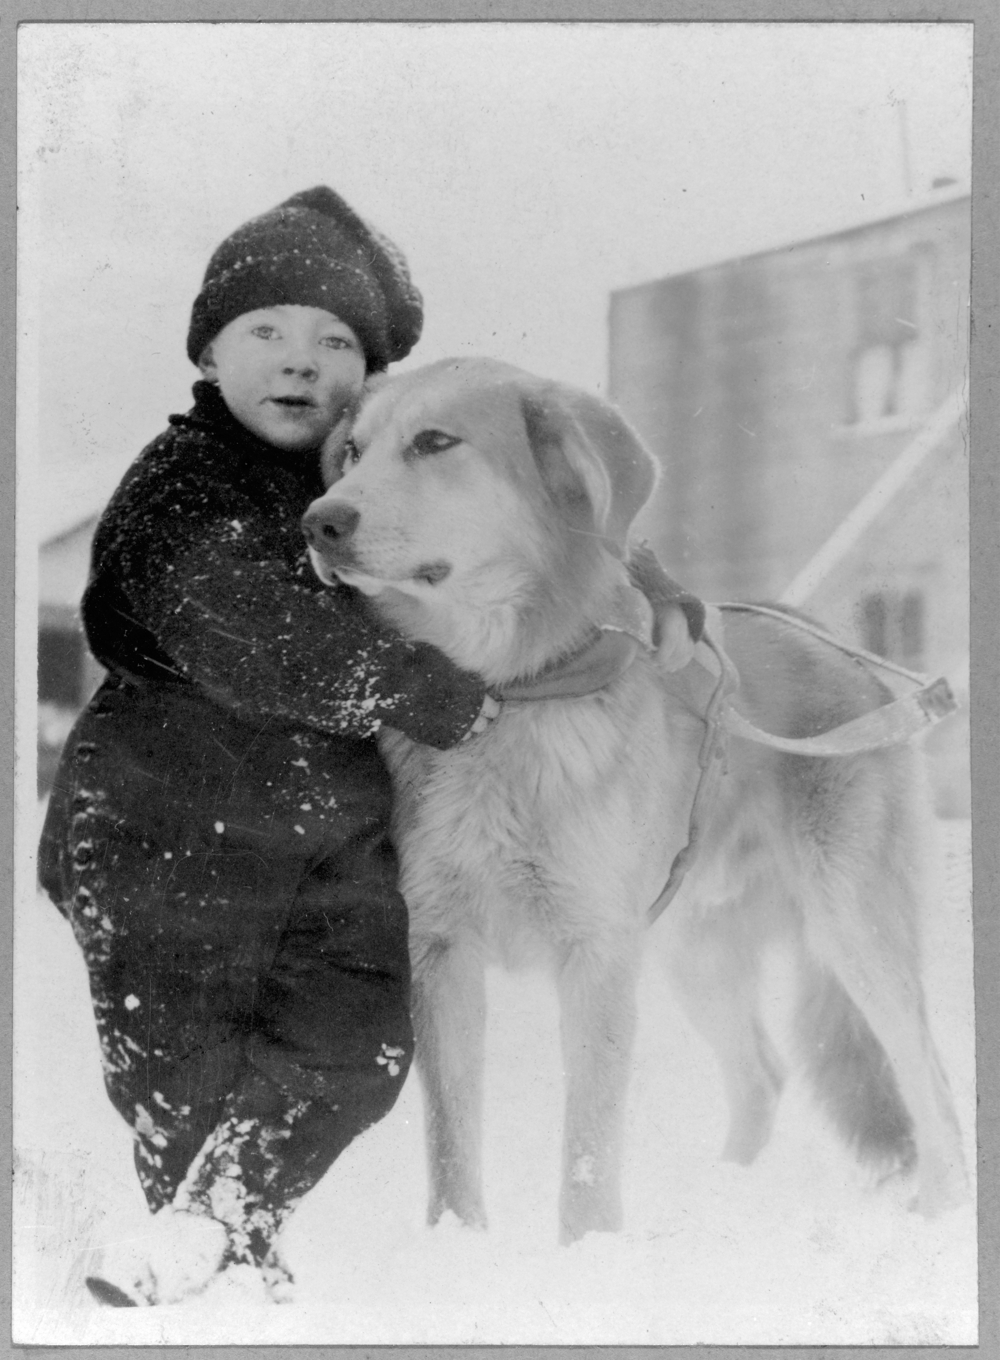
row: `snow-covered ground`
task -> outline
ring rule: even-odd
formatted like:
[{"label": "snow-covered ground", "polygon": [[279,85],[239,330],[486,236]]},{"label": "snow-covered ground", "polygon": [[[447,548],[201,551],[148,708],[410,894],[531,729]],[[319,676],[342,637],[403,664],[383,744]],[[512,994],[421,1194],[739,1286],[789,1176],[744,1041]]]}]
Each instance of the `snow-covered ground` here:
[{"label": "snow-covered ground", "polygon": [[[652,964],[642,979],[640,1029],[629,1106],[625,1188],[627,1229],[620,1235],[592,1235],[567,1250],[555,1244],[561,1088],[555,1001],[543,977],[491,974],[485,1162],[491,1230],[477,1235],[450,1221],[426,1229],[420,1087],[411,1078],[391,1116],[351,1147],[301,1207],[286,1233],[286,1253],[299,1281],[294,1302],[275,1307],[234,1281],[183,1305],[141,1310],[99,1309],[82,1290],[83,1251],[142,1203],[132,1170],[129,1136],[103,1094],[84,971],[67,925],[45,898],[21,910],[16,935],[15,1058],[16,1142],[14,1340],[21,1344],[497,1344],[975,1344],[977,1311],[975,1211],[971,1204],[931,1223],[908,1211],[903,1185],[872,1186],[829,1133],[801,1089],[786,1092],[773,1140],[750,1170],[719,1162],[726,1113],[713,1059],[681,1017]],[[927,980],[932,1022],[955,1093],[971,1169],[976,1163],[969,823],[941,823],[945,877],[927,928]],[[780,1013],[780,971],[775,969],[773,1007]]]}]

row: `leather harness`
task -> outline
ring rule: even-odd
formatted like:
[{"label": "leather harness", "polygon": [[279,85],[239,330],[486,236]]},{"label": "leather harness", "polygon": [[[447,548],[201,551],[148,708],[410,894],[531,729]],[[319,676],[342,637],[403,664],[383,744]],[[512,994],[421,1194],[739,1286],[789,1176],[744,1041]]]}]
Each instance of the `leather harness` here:
[{"label": "leather harness", "polygon": [[[709,627],[702,628],[690,664],[699,664],[716,680],[702,719],[706,727],[698,755],[699,775],[689,817],[687,842],[674,858],[666,883],[646,913],[651,926],[675,897],[698,852],[726,766],[728,740],[731,735],[801,757],[841,757],[907,742],[956,710],[957,704],[945,678],[928,681],[926,677],[864,650],[840,642],[823,629],[794,614],[761,605],[724,603],[709,607],[709,611],[750,613],[771,617],[807,633],[844,654],[904,678],[916,687],[905,695],[816,736],[801,738],[780,737],[755,726],[732,705],[740,684],[738,671]],[[643,647],[634,634],[623,627],[607,626],[576,654],[559,662],[530,683],[499,688],[495,698],[505,702],[527,702],[555,698],[579,697],[602,690],[626,671]]]}]

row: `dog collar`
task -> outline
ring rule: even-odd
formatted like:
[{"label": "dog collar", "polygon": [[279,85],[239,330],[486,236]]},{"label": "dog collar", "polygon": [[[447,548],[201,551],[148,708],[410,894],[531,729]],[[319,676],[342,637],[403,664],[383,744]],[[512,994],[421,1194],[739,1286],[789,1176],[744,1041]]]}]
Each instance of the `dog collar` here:
[{"label": "dog collar", "polygon": [[605,689],[627,670],[641,650],[651,651],[653,647],[654,613],[648,599],[628,578],[623,568],[614,590],[587,641],[576,651],[554,662],[531,680],[498,687],[491,692],[502,701],[526,702],[543,699],[582,697]]},{"label": "dog collar", "polygon": [[625,672],[635,659],[641,645],[635,637],[623,631],[607,629],[600,631],[581,649],[547,668],[532,680],[494,688],[491,692],[501,702],[525,702],[547,699],[582,697],[604,689]]}]

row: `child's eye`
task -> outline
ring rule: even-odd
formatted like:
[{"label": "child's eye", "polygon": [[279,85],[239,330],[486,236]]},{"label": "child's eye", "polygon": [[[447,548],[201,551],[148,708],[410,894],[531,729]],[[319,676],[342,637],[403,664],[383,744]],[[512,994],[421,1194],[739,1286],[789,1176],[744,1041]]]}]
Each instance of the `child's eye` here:
[{"label": "child's eye", "polygon": [[320,340],[320,344],[333,349],[347,349],[352,347],[350,342],[347,338],[336,335],[330,335],[324,337]]},{"label": "child's eye", "polygon": [[266,323],[262,323],[251,328],[251,334],[264,339],[269,339],[274,337],[277,333],[275,327]]}]

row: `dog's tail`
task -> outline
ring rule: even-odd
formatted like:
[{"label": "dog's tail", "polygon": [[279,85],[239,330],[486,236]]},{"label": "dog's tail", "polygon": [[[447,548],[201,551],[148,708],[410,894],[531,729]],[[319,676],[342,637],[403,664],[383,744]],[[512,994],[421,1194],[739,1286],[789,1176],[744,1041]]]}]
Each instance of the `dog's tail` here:
[{"label": "dog's tail", "polygon": [[910,1169],[916,1160],[913,1122],[901,1098],[896,1078],[885,1052],[865,1018],[834,975],[822,967],[809,968],[798,1002],[795,1029],[798,1055],[817,1100],[859,1160],[887,1172]]}]

